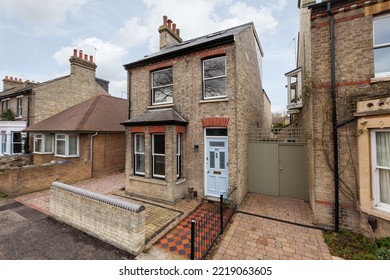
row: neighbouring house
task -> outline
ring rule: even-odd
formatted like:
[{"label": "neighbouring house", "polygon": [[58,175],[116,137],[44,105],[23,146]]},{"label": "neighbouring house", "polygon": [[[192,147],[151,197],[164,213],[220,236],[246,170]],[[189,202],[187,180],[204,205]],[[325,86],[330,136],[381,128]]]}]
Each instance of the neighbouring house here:
[{"label": "neighbouring house", "polygon": [[307,0],[299,0],[298,4],[301,16],[297,68],[287,73],[288,102],[287,109],[294,124],[306,130],[307,146],[309,199],[316,223],[323,226],[336,229],[350,229],[377,236],[390,236],[390,230],[390,1],[365,0],[335,0],[318,2]]},{"label": "neighbouring house", "polygon": [[158,30],[160,34],[160,50],[137,61],[124,65],[128,73],[128,85],[129,119],[122,124],[126,127],[127,140],[126,161],[126,193],[174,203],[192,191],[198,196],[212,199],[236,190],[233,198],[240,203],[248,191],[247,181],[248,155],[247,145],[249,130],[271,125],[269,100],[262,88],[262,67],[263,51],[253,23],[246,24],[185,41],[180,38],[180,30],[164,15],[163,23]]},{"label": "neighbouring house", "polygon": [[[32,134],[33,140],[33,161],[35,165],[56,161],[68,161],[77,162],[85,164],[90,172],[84,175],[88,178],[124,170],[125,166],[125,132],[124,128],[120,123],[127,118],[127,100],[106,95],[98,95],[63,111],[31,126],[23,131]],[[85,173],[85,169],[80,169],[80,171]]]},{"label": "neighbouring house", "polygon": [[3,80],[3,90],[0,94],[1,111],[2,115],[6,113],[12,112],[13,117],[3,121],[0,120],[0,141],[2,144],[0,148],[0,156],[18,154],[29,151],[31,142],[27,140],[30,136],[21,132],[24,129],[89,98],[101,94],[108,95],[108,90],[109,82],[95,77],[95,72],[97,67],[93,60],[93,57],[83,53],[75,49],[73,54],[70,58],[70,74],[66,76],[61,77],[41,83],[26,81],[17,78],[6,76]]}]

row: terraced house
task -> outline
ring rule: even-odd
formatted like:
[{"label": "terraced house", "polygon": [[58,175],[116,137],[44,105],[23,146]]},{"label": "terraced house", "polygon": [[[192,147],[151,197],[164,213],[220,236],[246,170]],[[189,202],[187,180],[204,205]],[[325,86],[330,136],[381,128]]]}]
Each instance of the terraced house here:
[{"label": "terraced house", "polygon": [[158,30],[160,34],[160,51],[124,66],[128,73],[128,85],[129,119],[123,123],[127,130],[126,191],[130,194],[147,197],[172,203],[184,197],[188,192],[194,191],[195,195],[212,199],[221,195],[226,196],[235,189],[234,197],[239,203],[247,192],[247,144],[249,130],[259,127],[270,127],[270,102],[262,88],[262,67],[263,51],[253,23],[246,24],[185,41],[180,38],[180,30],[164,15],[163,23]]},{"label": "terraced house", "polygon": [[[109,82],[95,77],[97,65],[93,62],[93,57],[75,49],[73,54],[70,58],[70,74],[55,79],[40,83],[24,81],[18,78],[7,76],[3,79],[3,90],[0,94],[1,114],[8,117],[0,122],[0,156],[18,154],[24,153],[28,140],[28,134],[22,132],[22,130],[51,116],[94,96],[102,94],[107,95]],[[9,116],[14,115],[14,118]],[[11,112],[12,114],[5,114]]]},{"label": "terraced house", "polygon": [[306,130],[307,144],[309,198],[316,222],[321,225],[337,229],[347,228],[379,236],[390,236],[390,41],[390,1],[337,0],[319,2],[307,0],[299,0],[298,5],[301,12],[301,21],[297,67],[286,74],[288,81],[288,109],[296,125]]}]

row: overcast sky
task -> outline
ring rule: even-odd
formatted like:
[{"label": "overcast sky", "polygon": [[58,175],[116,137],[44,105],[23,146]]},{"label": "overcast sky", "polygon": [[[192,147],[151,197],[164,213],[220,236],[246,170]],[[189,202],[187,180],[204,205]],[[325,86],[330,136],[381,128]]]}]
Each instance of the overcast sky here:
[{"label": "overcast sky", "polygon": [[97,77],[110,81],[110,93],[115,96],[126,97],[126,73],[122,65],[138,60],[147,54],[158,51],[158,28],[162,23],[162,15],[167,15],[180,29],[183,40],[189,39],[250,22],[254,23],[265,54],[263,66],[263,86],[271,100],[273,112],[285,110],[286,102],[285,73],[295,68],[295,40],[297,36],[299,23],[299,11],[297,7],[297,0],[198,0],[194,1],[174,0],[14,0],[0,0],[0,76],[2,80],[6,75],[32,81],[41,82],[61,76],[69,74],[69,60],[74,48],[81,49],[87,54],[95,55],[97,67]]}]

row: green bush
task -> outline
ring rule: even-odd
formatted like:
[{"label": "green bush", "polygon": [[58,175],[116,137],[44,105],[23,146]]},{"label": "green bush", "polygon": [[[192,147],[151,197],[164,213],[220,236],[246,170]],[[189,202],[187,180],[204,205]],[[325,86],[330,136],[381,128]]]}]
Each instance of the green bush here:
[{"label": "green bush", "polygon": [[0,120],[3,121],[13,121],[15,120],[15,116],[14,112],[10,109],[8,109],[4,111],[0,114]]}]

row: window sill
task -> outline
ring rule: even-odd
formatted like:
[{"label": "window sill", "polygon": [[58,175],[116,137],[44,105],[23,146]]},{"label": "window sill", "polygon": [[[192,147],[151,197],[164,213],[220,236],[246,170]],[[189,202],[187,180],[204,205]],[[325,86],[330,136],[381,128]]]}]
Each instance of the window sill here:
[{"label": "window sill", "polygon": [[67,155],[59,155],[55,154],[54,156],[62,158],[77,158],[81,156],[78,155],[73,156]]},{"label": "window sill", "polygon": [[54,155],[54,153],[52,152],[33,152],[33,154],[44,155]]},{"label": "window sill", "polygon": [[137,181],[142,182],[154,184],[165,186],[167,185],[167,182],[164,180],[152,178],[146,178],[142,176],[136,175],[130,175],[129,178],[129,180]]},{"label": "window sill", "polygon": [[362,206],[361,211],[368,214],[382,219],[388,221],[390,221],[390,213],[389,213],[372,208],[363,208]]},{"label": "window sill", "polygon": [[220,98],[217,98],[213,99],[209,99],[199,100],[199,104],[210,103],[224,102],[228,102],[229,100],[228,98],[224,98],[218,99]]},{"label": "window sill", "polygon": [[174,104],[172,103],[168,103],[170,104],[153,105],[151,105],[147,106],[147,109],[156,109],[165,108],[169,108],[174,107]]},{"label": "window sill", "polygon": [[376,78],[371,78],[370,81],[371,85],[373,83],[385,82],[389,82],[390,81],[390,77],[374,77]]}]

